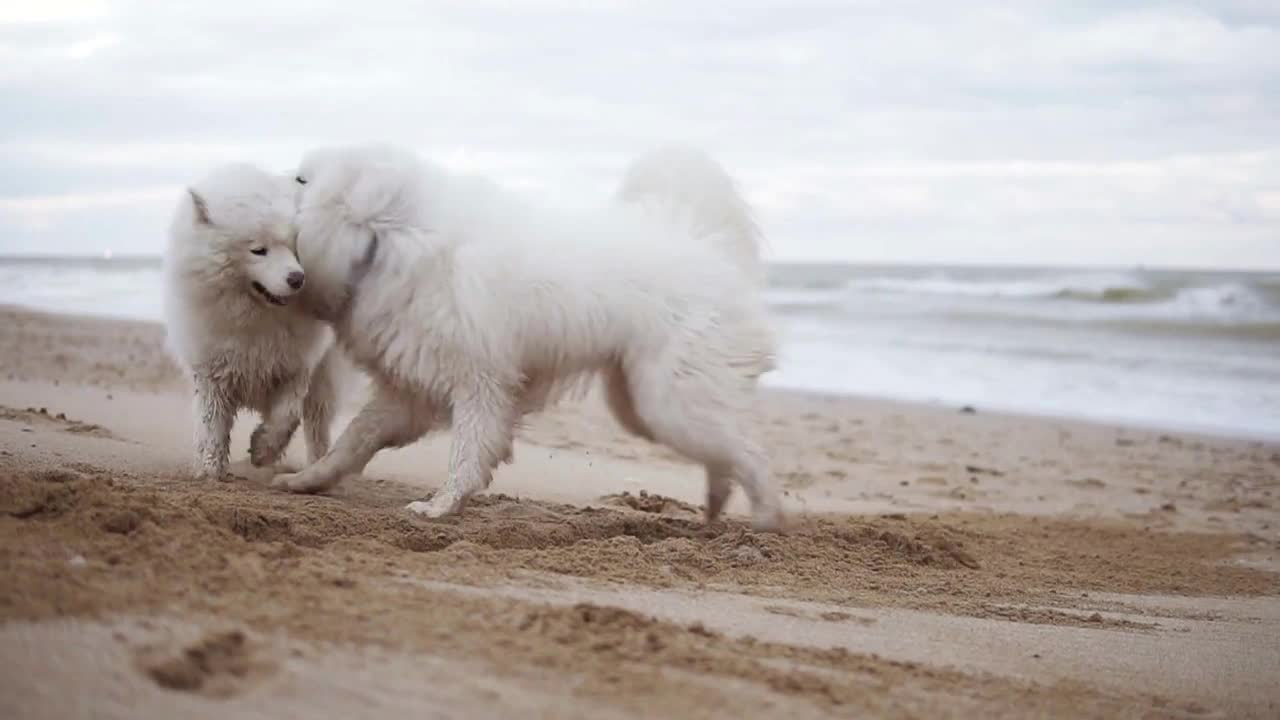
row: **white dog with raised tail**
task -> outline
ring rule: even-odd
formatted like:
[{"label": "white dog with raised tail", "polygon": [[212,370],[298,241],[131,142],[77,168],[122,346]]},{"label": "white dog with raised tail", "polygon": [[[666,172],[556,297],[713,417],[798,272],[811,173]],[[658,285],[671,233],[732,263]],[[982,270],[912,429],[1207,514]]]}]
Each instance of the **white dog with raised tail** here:
[{"label": "white dog with raised tail", "polygon": [[262,420],[250,439],[250,459],[254,465],[272,464],[282,456],[300,422],[304,425],[309,457],[313,462],[327,451],[335,401],[335,358],[331,332],[323,323],[296,308],[306,277],[294,254],[296,191],[291,177],[274,176],[247,164],[218,167],[183,193],[171,224],[163,274],[166,348],[195,385],[195,474],[201,478],[222,479],[228,472],[230,432],[237,412],[245,407],[260,412]]},{"label": "white dog with raised tail", "polygon": [[304,160],[299,173],[298,255],[309,276],[308,307],[334,326],[339,343],[375,379],[376,393],[321,461],[296,474],[277,476],[276,484],[302,493],[323,490],[364,467],[379,449],[413,442],[436,424],[453,423],[448,480],[428,502],[413,502],[407,508],[434,518],[457,512],[471,495],[488,487],[495,467],[509,455],[519,416],[556,400],[567,388],[602,375],[608,404],[617,420],[630,432],[663,444],[706,466],[708,521],[718,517],[736,482],[749,496],[756,528],[779,529],[785,519],[763,449],[747,435],[747,422],[759,375],[773,368],[775,347],[760,286],[759,233],[731,178],[713,161],[697,151],[666,150],[646,156],[630,168],[616,202],[593,212],[561,213],[532,208],[486,180],[459,176],[396,149],[369,146],[317,151]]}]

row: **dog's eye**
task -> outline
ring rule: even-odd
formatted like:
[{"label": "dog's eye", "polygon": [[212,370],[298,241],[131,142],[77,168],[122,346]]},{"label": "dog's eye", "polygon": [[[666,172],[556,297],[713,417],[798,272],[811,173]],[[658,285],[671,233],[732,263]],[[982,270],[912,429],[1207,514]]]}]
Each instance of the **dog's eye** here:
[{"label": "dog's eye", "polygon": [[250,250],[252,254],[260,256],[265,256],[268,252],[267,248],[263,247],[258,247]]},{"label": "dog's eye", "polygon": [[298,184],[303,185],[307,184],[306,180],[300,176],[295,176],[295,180]]}]

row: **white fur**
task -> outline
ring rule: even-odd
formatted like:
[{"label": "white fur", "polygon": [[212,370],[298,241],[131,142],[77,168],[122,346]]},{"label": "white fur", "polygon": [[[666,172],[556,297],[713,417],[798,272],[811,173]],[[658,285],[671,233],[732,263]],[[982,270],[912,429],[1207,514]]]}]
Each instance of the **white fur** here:
[{"label": "white fur", "polygon": [[[282,455],[301,420],[305,418],[308,453],[313,462],[327,452],[334,402],[332,334],[325,325],[296,307],[300,290],[289,285],[289,274],[302,272],[294,250],[295,189],[291,178],[277,177],[247,165],[228,165],[215,170],[184,193],[172,221],[164,267],[164,311],[166,323],[166,348],[195,384],[195,473],[202,478],[223,478],[227,472],[230,432],[236,413],[244,407],[259,412],[263,420],[251,436],[250,457],[255,465],[272,464]],[[256,282],[285,307],[276,305],[252,285]]]},{"label": "white fur", "polygon": [[364,466],[380,448],[411,443],[433,427],[452,421],[454,432],[448,480],[430,501],[408,506],[433,518],[459,511],[469,496],[487,487],[496,464],[509,457],[514,427],[522,414],[539,409],[586,379],[602,375],[609,405],[620,424],[636,434],[664,444],[705,465],[708,483],[707,519],[718,516],[736,480],[747,491],[758,527],[778,528],[783,516],[762,449],[747,437],[744,426],[758,376],[773,367],[774,344],[759,286],[758,232],[740,195],[722,169],[700,152],[668,149],[642,159],[629,171],[616,202],[592,212],[560,213],[531,207],[485,180],[452,174],[391,147],[355,147],[323,150],[308,157],[300,169],[299,258],[310,276],[309,308],[333,325],[340,344],[375,378],[376,394],[322,461],[297,474],[278,476],[277,484],[299,492],[325,489]]}]

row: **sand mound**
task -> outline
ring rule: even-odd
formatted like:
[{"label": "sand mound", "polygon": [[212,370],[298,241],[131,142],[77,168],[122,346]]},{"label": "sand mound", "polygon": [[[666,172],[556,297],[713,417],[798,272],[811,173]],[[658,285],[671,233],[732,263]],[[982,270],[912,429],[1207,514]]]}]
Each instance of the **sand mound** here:
[{"label": "sand mound", "polygon": [[701,509],[688,503],[641,490],[637,495],[629,492],[607,495],[600,499],[602,503],[617,507],[623,507],[647,513],[691,517],[701,516]]},{"label": "sand mound", "polygon": [[24,409],[20,409],[0,406],[0,419],[20,421],[30,425],[36,424],[53,426],[65,432],[101,438],[117,439],[113,433],[99,425],[81,422],[67,417],[65,413],[51,413],[45,408],[28,407]]},{"label": "sand mound", "polygon": [[[503,583],[515,573],[530,571],[658,587],[704,587],[849,605],[895,605],[1034,622],[1087,624],[1089,619],[1069,614],[1012,613],[1008,606],[1050,602],[1096,608],[1080,591],[1176,593],[1191,590],[1225,596],[1273,592],[1274,575],[1221,562],[1238,549],[1233,538],[1163,533],[1125,526],[1019,517],[807,517],[786,534],[757,534],[741,522],[727,521],[708,527],[701,520],[642,511],[531,502],[500,495],[478,497],[461,516],[433,523],[399,509],[419,491],[385,482],[342,498],[284,495],[251,482],[201,483],[165,478],[112,479],[111,474],[1,466],[0,513],[10,518],[0,528],[4,573],[25,581],[0,587],[0,601],[10,616],[34,617],[155,602],[162,594],[156,585],[138,582],[125,568],[162,568],[175,592],[186,593],[189,582],[216,591],[288,571],[311,569],[337,584],[353,574],[406,574],[475,585]],[[646,494],[649,507],[681,507],[681,503]],[[84,592],[86,577],[102,585],[97,593]],[[292,588],[273,585],[272,592],[288,598]]]}]

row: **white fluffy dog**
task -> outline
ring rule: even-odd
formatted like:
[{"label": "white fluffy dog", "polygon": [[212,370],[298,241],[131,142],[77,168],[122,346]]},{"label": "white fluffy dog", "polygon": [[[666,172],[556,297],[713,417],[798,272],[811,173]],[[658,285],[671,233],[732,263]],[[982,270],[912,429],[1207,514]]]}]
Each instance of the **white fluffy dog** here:
[{"label": "white fluffy dog", "polygon": [[227,474],[230,432],[237,412],[243,408],[255,409],[264,418],[251,436],[250,457],[253,465],[273,464],[284,452],[296,428],[304,418],[309,458],[314,462],[327,451],[334,404],[332,333],[325,325],[291,305],[305,284],[305,276],[295,254],[296,187],[291,178],[271,175],[249,165],[236,164],[216,169],[184,193],[172,222],[164,267],[164,308],[168,350],[194,382],[196,419],[195,472],[200,478],[221,479]]},{"label": "white fluffy dog", "polygon": [[309,278],[308,308],[333,325],[340,344],[375,380],[375,394],[322,460],[299,473],[277,476],[276,484],[302,493],[327,489],[349,473],[361,471],[379,449],[414,442],[434,425],[453,423],[448,482],[427,502],[413,502],[408,509],[434,518],[458,512],[470,496],[488,486],[496,465],[508,457],[520,415],[541,408],[584,380],[602,375],[609,407],[622,426],[705,465],[708,521],[719,515],[736,481],[748,493],[756,527],[776,530],[784,519],[763,450],[748,437],[744,425],[759,375],[773,368],[774,342],[760,288],[759,234],[732,180],[713,160],[697,152],[672,149],[648,155],[630,168],[616,203],[594,212],[556,213],[530,207],[485,180],[451,174],[408,153],[385,147],[351,147],[315,152],[304,161],[299,173],[298,252]]}]

